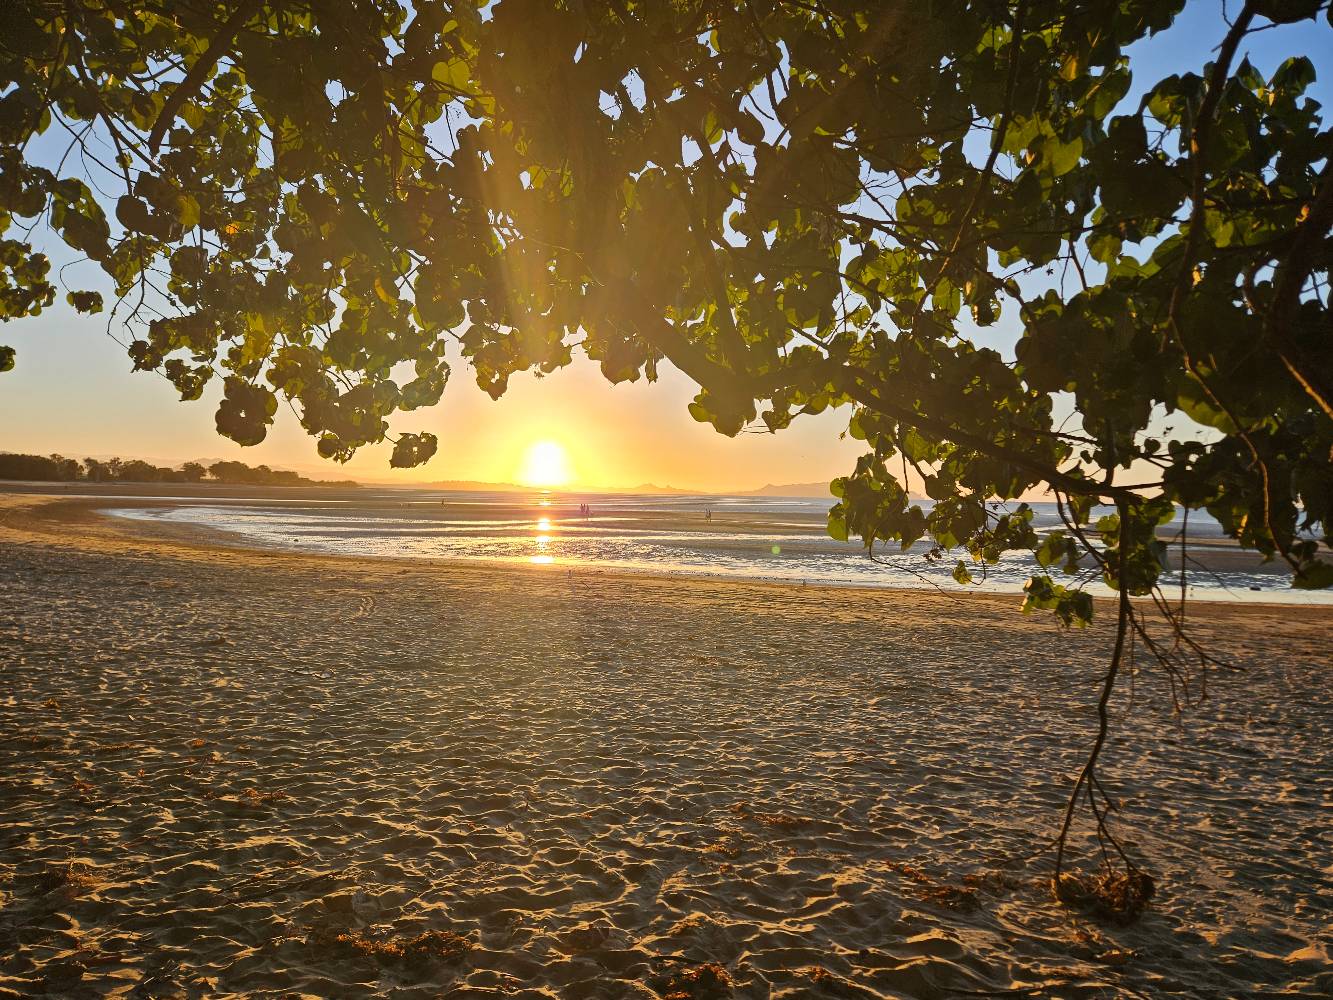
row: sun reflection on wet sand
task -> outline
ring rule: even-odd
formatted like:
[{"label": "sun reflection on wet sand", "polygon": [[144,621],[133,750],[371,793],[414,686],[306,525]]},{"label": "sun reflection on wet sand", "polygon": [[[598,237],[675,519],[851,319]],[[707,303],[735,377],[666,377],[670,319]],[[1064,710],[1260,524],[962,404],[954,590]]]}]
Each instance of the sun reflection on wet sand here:
[{"label": "sun reflection on wet sand", "polygon": [[555,562],[554,558],[548,551],[551,536],[546,533],[550,531],[551,523],[550,518],[542,517],[537,522],[537,533],[535,537],[537,553],[529,557],[529,561],[534,564],[546,565]]}]

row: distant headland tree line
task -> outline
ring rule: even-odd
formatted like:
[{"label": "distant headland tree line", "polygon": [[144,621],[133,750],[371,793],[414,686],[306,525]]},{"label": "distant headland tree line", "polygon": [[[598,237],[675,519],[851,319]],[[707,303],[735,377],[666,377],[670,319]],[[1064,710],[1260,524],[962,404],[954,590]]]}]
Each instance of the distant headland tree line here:
[{"label": "distant headland tree line", "polygon": [[311,480],[291,471],[270,469],[267,465],[250,466],[239,461],[219,461],[207,466],[197,462],[186,462],[179,468],[160,467],[142,460],[105,459],[86,458],[81,461],[56,454],[47,456],[23,454],[0,453],[0,480],[117,482],[138,483],[150,482],[239,484],[281,486],[323,486],[354,487],[360,485],[352,481],[323,481]]}]

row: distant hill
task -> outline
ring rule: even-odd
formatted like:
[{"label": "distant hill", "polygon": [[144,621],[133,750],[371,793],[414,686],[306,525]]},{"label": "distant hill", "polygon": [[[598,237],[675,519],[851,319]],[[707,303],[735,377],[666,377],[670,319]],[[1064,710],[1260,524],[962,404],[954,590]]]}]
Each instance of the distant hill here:
[{"label": "distant hill", "polygon": [[510,483],[495,483],[465,480],[449,480],[419,483],[409,482],[380,483],[376,485],[387,485],[407,489],[422,489],[465,492],[518,492],[531,493],[532,488]]},{"label": "distant hill", "polygon": [[757,489],[738,491],[736,495],[759,496],[800,497],[831,498],[828,481],[790,484],[769,484]]},{"label": "distant hill", "polygon": [[605,492],[632,494],[658,495],[673,494],[681,494],[698,495],[708,491],[691,490],[668,486],[661,486],[649,483],[644,483],[637,486],[621,489],[609,489]]},{"label": "distant hill", "polygon": [[830,496],[827,482],[794,484],[769,484],[756,489],[720,490],[689,489],[646,483],[634,487],[602,490],[595,489],[588,492],[603,492],[624,494],[665,495],[739,496],[813,497],[822,499]]}]

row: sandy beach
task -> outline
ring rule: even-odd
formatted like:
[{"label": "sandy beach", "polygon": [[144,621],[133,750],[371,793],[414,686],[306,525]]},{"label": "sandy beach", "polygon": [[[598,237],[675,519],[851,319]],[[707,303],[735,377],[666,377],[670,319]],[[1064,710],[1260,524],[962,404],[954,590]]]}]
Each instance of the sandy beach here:
[{"label": "sandy beach", "polygon": [[[914,997],[1326,996],[1333,992],[1333,693],[1329,680],[1330,609],[1194,604],[1189,617],[1197,640],[1236,670],[1209,674],[1207,700],[1177,719],[1150,664],[1116,697],[1116,732],[1102,765],[1123,834],[1159,881],[1160,892],[1140,921],[1124,928],[1072,913],[1050,899],[1051,847],[1071,778],[1094,735],[1096,688],[1110,648],[1109,618],[1076,633],[1018,614],[1016,598],[842,589],[570,570],[310,556],[238,549],[202,532],[107,518],[99,500],[0,494],[0,996]],[[1074,842],[1079,858],[1091,863],[1096,842],[1082,825]]]}]

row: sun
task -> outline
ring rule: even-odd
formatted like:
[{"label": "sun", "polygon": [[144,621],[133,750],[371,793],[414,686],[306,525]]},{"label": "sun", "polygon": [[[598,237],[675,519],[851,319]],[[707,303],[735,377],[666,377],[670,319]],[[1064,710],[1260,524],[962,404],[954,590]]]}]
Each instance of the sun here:
[{"label": "sun", "polygon": [[572,476],[567,455],[564,448],[559,443],[549,440],[542,440],[533,443],[526,450],[519,475],[520,482],[527,486],[545,488],[561,486],[569,482]]}]

